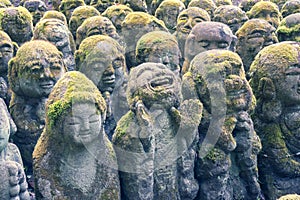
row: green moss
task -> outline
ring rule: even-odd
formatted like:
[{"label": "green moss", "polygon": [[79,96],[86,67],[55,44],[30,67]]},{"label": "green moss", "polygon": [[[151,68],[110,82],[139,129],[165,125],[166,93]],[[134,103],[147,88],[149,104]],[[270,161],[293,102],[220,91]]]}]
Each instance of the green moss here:
[{"label": "green moss", "polygon": [[12,6],[12,3],[8,0],[1,0],[0,3],[0,7],[3,8],[7,8]]},{"label": "green moss", "polygon": [[188,4],[188,8],[193,7],[198,7],[203,9],[207,11],[210,16],[213,17],[213,15],[214,11],[217,7],[214,2],[215,1],[209,0],[193,0]]},{"label": "green moss", "polygon": [[0,28],[3,29],[4,27],[4,25],[6,25],[8,21],[16,21],[17,24],[26,24],[31,23],[31,27],[32,25],[32,21],[33,19],[30,13],[26,8],[20,6],[18,7],[0,8]]},{"label": "green moss", "polygon": [[222,161],[226,159],[226,157],[225,153],[221,150],[217,148],[213,148],[213,149],[209,151],[209,152],[205,158],[206,159],[208,159],[215,162],[220,161]]},{"label": "green moss", "polygon": [[114,16],[114,12],[117,12],[119,10],[123,10],[127,12],[133,12],[133,10],[129,7],[125,5],[121,4],[116,4],[118,5],[113,5],[109,7],[105,10],[106,11],[102,13],[102,16],[108,17],[110,19]]},{"label": "green moss", "polygon": [[50,11],[45,12],[45,13],[41,19],[40,21],[42,21],[44,19],[49,19],[53,18],[61,20],[66,26],[68,26],[66,18],[64,14],[58,11],[52,10]]},{"label": "green moss", "polygon": [[122,27],[126,27],[128,26],[132,27],[140,25],[145,26],[151,24],[149,23],[153,23],[157,25],[162,28],[164,28],[167,32],[167,29],[164,23],[164,22],[149,14],[142,12],[131,12],[133,13],[129,13],[125,18],[122,24]]},{"label": "green moss", "polygon": [[280,14],[278,7],[275,3],[268,1],[260,1],[256,3],[250,10],[250,11],[247,12],[247,14],[250,20],[252,18],[257,18],[259,13],[264,10],[276,11],[275,12],[279,15],[277,16],[281,16],[281,12]]},{"label": "green moss", "polygon": [[294,194],[287,194],[289,195],[285,195],[279,198],[278,200],[300,200],[300,195]]},{"label": "green moss", "polygon": [[128,129],[130,125],[130,123],[134,120],[135,116],[135,114],[131,111],[130,111],[122,117],[118,123],[118,126],[116,127],[115,134],[112,136],[114,137],[113,140],[117,142],[116,143],[124,137],[127,132],[128,134]]},{"label": "green moss", "polygon": [[[298,14],[293,14],[288,16],[282,20],[278,28],[277,29],[277,34],[289,35],[294,34],[296,35],[300,33],[300,13],[296,13]],[[283,37],[284,39],[284,36]]]}]

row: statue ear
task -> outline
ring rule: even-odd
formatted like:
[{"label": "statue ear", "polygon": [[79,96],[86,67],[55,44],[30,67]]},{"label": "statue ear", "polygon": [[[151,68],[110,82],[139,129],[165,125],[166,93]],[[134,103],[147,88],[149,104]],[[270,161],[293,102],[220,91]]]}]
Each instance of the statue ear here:
[{"label": "statue ear", "polygon": [[258,91],[258,98],[262,98],[266,100],[271,100],[275,99],[276,95],[276,92],[275,87],[273,82],[270,78],[264,77],[259,80]]},{"label": "statue ear", "polygon": [[20,87],[19,79],[18,74],[17,66],[15,65],[17,65],[15,59],[16,58],[12,58],[12,60],[11,58],[8,64],[8,76],[10,87],[15,93],[19,93]]},{"label": "statue ear", "polygon": [[235,52],[236,45],[237,41],[237,37],[234,35],[232,35],[232,40],[230,45],[229,50]]},{"label": "statue ear", "polygon": [[195,35],[193,34],[189,34],[189,35],[186,41],[184,51],[184,55],[185,59],[189,59],[187,60],[191,61],[189,57],[191,57],[188,55],[194,55],[195,43]]},{"label": "statue ear", "polygon": [[81,62],[82,51],[80,50],[76,50],[74,54],[75,62],[76,63],[75,67],[77,71],[79,71],[82,63],[81,64],[82,60]]},{"label": "statue ear", "polygon": [[198,97],[196,89],[196,85],[192,77],[192,74],[189,72],[188,72],[184,74],[182,78],[182,95],[184,100],[189,99],[198,99]]},{"label": "statue ear", "polygon": [[15,56],[19,48],[18,44],[14,42],[12,42],[13,46],[14,53],[12,54]]}]

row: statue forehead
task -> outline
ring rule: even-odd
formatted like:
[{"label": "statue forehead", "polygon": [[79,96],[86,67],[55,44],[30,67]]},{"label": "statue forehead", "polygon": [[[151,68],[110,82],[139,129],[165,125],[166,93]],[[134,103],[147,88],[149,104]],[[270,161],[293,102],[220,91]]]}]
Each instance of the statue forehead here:
[{"label": "statue forehead", "polygon": [[275,28],[266,21],[262,19],[252,19],[248,21],[237,31],[236,35],[238,36],[238,37],[243,35],[247,35],[251,33],[254,30],[263,30],[267,32],[270,32],[275,31]]}]

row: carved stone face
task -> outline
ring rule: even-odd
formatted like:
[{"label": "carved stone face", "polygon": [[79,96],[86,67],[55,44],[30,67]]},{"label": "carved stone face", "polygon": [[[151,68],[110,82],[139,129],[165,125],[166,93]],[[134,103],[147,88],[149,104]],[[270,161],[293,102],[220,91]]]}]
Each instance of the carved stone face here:
[{"label": "carved stone face", "polygon": [[8,65],[8,61],[13,57],[14,53],[14,47],[12,42],[9,37],[9,36],[2,32],[0,34],[0,51],[1,55],[0,60],[0,74],[2,74],[7,75]]},{"label": "carved stone face", "polygon": [[147,12],[147,5],[145,0],[125,0],[125,4],[129,6],[133,11],[136,11]]},{"label": "carved stone face", "polygon": [[10,134],[10,127],[9,118],[8,118],[6,113],[4,109],[6,109],[1,107],[6,105],[0,104],[0,112],[1,116],[0,121],[0,154],[4,148],[5,149],[8,143],[9,138]]},{"label": "carved stone face", "polygon": [[278,37],[279,41],[295,41],[300,42],[300,13],[296,13],[288,16],[282,20],[276,32],[277,32]]},{"label": "carved stone face", "polygon": [[197,24],[192,30],[187,39],[185,47],[185,57],[189,60],[191,61],[194,57],[196,55],[200,53],[208,50],[217,49],[225,49],[229,50],[231,46],[231,43],[234,41],[235,37],[228,26],[222,23],[214,22],[204,22]]},{"label": "carved stone face", "polygon": [[87,145],[91,143],[97,139],[100,133],[100,127],[102,127],[102,121],[101,116],[95,105],[91,103],[74,103],[72,107],[71,111],[67,113],[64,117],[63,130],[64,140],[68,141],[77,145]]},{"label": "carved stone face", "polygon": [[131,12],[133,12],[132,9],[127,6],[119,4],[120,5],[114,5],[109,7],[102,15],[110,19],[118,31],[119,30],[121,29],[121,25],[126,16]]},{"label": "carved stone face", "polygon": [[291,14],[298,13],[300,12],[300,0],[288,0],[290,1],[286,1],[286,2],[283,6],[281,10],[282,17],[284,18]]},{"label": "carved stone face", "polygon": [[101,13],[103,13],[108,7],[112,6],[115,2],[115,0],[92,0],[90,5],[94,7]]},{"label": "carved stone face", "polygon": [[42,18],[44,14],[47,10],[47,8],[44,2],[40,0],[28,0],[30,1],[26,1],[23,6],[29,11],[33,18],[33,25],[35,26],[36,23]]},{"label": "carved stone face", "polygon": [[65,14],[66,17],[69,22],[69,20],[73,12],[77,7],[85,5],[84,1],[82,0],[64,0],[62,1],[61,2],[61,3],[59,7],[59,10],[64,14]]},{"label": "carved stone face", "polygon": [[211,18],[213,18],[214,11],[217,7],[214,2],[215,1],[209,0],[191,0],[189,4],[188,3],[188,8],[193,7],[198,7],[204,9],[208,13]]}]

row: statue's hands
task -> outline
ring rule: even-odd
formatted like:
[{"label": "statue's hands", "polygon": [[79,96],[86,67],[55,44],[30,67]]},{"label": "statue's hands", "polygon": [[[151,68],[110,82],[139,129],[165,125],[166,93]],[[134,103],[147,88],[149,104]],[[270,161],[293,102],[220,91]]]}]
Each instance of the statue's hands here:
[{"label": "statue's hands", "polygon": [[183,125],[198,126],[201,120],[202,114],[203,106],[199,100],[197,99],[187,99],[189,100],[184,100],[181,104],[179,109],[181,122],[179,122]]},{"label": "statue's hands", "polygon": [[138,122],[140,126],[145,127],[149,126],[151,122],[150,115],[149,115],[147,110],[145,106],[141,100],[140,99],[137,103],[136,101],[135,108],[135,113],[137,117]]},{"label": "statue's hands", "polygon": [[249,131],[253,130],[253,124],[252,120],[249,115],[246,111],[240,111],[237,116],[236,130],[237,129],[239,131],[245,131],[249,132]]}]

